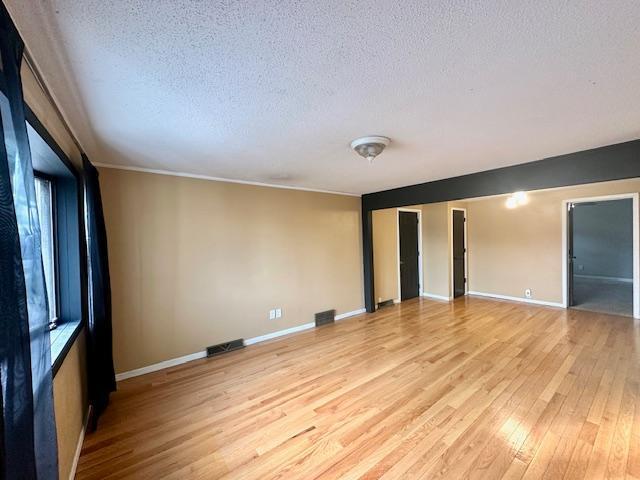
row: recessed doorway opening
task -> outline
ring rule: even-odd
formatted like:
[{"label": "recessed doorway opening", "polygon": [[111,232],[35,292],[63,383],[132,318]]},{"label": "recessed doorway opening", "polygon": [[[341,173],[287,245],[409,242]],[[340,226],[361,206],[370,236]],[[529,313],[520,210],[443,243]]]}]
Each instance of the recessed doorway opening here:
[{"label": "recessed doorway opening", "polygon": [[638,194],[629,194],[569,200],[564,202],[564,237],[563,241],[564,287],[563,298],[565,307],[619,315],[638,317],[638,199]]}]

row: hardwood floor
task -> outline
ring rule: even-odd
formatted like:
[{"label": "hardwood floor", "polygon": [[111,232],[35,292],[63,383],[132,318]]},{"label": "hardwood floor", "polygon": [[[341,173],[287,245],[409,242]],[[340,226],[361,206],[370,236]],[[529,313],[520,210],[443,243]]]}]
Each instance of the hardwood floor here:
[{"label": "hardwood floor", "polygon": [[420,299],[263,344],[259,344],[216,358],[196,361],[120,383],[98,431],[85,439],[76,476],[82,479],[132,478],[219,479],[449,478],[453,479],[614,478],[640,479],[640,339],[638,323],[629,318],[465,297],[450,304]]}]

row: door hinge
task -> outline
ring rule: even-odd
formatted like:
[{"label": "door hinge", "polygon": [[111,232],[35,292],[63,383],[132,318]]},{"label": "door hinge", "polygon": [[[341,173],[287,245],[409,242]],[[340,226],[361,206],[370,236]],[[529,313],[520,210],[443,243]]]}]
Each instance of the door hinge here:
[{"label": "door hinge", "polygon": [[464,283],[468,282],[467,281],[467,278],[464,278]]}]

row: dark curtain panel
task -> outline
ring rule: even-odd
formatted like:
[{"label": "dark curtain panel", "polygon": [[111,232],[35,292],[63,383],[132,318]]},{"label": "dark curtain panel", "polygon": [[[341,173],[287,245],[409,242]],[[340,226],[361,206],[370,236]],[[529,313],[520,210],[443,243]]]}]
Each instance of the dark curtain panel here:
[{"label": "dark curtain panel", "polygon": [[85,187],[86,229],[87,233],[89,292],[88,299],[89,307],[87,336],[88,340],[87,350],[89,397],[93,410],[91,429],[96,429],[98,418],[107,406],[110,393],[116,390],[116,383],[113,363],[112,340],[111,294],[107,247],[107,240],[99,182],[99,172],[83,154],[83,168]]},{"label": "dark curtain panel", "polygon": [[47,299],[42,261],[39,225],[32,165],[26,126],[20,74],[23,44],[4,6],[0,4],[0,51],[4,94],[0,94],[2,144],[0,150],[0,377],[2,384],[2,419],[4,451],[0,455],[3,460],[3,474],[10,479],[58,479],[57,450],[53,398]]}]

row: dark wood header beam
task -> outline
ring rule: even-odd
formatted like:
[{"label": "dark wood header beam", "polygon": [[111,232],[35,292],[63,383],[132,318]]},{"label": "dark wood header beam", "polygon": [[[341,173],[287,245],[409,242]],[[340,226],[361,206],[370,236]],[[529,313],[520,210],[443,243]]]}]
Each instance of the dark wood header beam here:
[{"label": "dark wood header beam", "polygon": [[640,177],[640,139],[617,144],[558,156],[507,167],[368,194],[362,196],[363,249],[365,305],[368,312],[375,311],[375,300],[373,266],[372,210],[456,200],[525,191],[585,184]]}]

